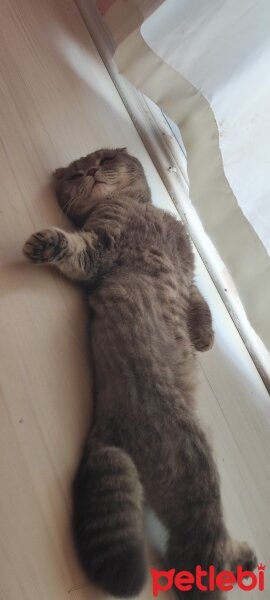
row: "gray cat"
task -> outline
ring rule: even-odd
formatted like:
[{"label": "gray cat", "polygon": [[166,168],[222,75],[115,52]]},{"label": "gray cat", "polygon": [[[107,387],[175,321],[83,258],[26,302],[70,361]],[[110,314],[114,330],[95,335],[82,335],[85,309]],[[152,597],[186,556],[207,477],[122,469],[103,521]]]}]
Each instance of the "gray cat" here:
[{"label": "gray cat", "polygon": [[[103,149],[89,155],[56,172],[56,192],[60,206],[78,228],[76,233],[68,233],[54,227],[33,234],[24,246],[24,253],[33,263],[52,264],[69,278],[81,283],[86,291],[91,317],[91,342],[93,351],[95,386],[95,418],[85,445],[81,462],[74,483],[74,537],[81,563],[89,578],[112,595],[126,597],[138,594],[143,587],[147,574],[143,520],[144,504],[150,505],[168,532],[168,538],[165,564],[170,568],[193,571],[196,565],[234,570],[237,564],[253,570],[257,558],[246,544],[232,543],[223,520],[219,478],[210,446],[193,410],[195,383],[195,350],[207,350],[213,343],[211,315],[207,304],[194,284],[194,261],[190,240],[182,223],[152,205],[150,192],[141,163],[122,149],[113,150]],[[224,597],[218,590],[209,594],[195,589],[189,593],[190,600]]]}]

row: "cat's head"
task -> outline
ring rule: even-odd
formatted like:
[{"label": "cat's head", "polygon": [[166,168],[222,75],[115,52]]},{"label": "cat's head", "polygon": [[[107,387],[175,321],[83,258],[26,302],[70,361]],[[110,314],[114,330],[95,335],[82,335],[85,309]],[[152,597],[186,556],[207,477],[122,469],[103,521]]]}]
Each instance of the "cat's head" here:
[{"label": "cat's head", "polygon": [[109,198],[116,193],[123,193],[129,201],[134,199],[140,202],[151,202],[151,195],[141,163],[134,157],[129,155],[124,147],[119,149],[101,149],[73,162],[68,167],[55,170],[55,175],[57,199],[62,209],[77,226],[82,226],[87,218],[93,202],[105,198]]}]

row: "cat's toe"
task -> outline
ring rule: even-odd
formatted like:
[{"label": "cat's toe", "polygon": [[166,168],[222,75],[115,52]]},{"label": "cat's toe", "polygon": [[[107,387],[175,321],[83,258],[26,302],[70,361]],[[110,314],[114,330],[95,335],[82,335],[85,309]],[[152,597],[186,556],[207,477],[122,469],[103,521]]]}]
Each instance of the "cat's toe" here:
[{"label": "cat's toe", "polygon": [[38,264],[43,263],[52,262],[59,259],[64,252],[67,246],[67,241],[63,233],[57,230],[47,229],[34,233],[25,243],[23,247],[23,252],[30,261]]}]

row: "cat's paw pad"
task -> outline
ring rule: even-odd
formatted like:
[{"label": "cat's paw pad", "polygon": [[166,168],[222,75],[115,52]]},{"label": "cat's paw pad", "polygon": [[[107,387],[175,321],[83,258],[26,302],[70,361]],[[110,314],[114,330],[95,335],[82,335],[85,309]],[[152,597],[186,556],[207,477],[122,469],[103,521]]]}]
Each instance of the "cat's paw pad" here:
[{"label": "cat's paw pad", "polygon": [[39,231],[33,234],[25,243],[23,248],[23,252],[30,261],[36,263],[44,263],[57,261],[64,257],[67,251],[68,243],[67,239],[64,233],[55,229],[44,229],[46,230]]}]

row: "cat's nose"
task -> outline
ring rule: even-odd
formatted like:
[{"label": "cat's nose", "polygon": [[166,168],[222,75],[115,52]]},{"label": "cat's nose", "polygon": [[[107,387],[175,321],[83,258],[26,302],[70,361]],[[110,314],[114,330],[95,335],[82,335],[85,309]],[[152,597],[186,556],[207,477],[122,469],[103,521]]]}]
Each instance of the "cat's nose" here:
[{"label": "cat's nose", "polygon": [[88,170],[86,174],[86,175],[90,176],[94,176],[95,174],[99,169],[98,165],[97,167],[92,167],[89,169]]}]

